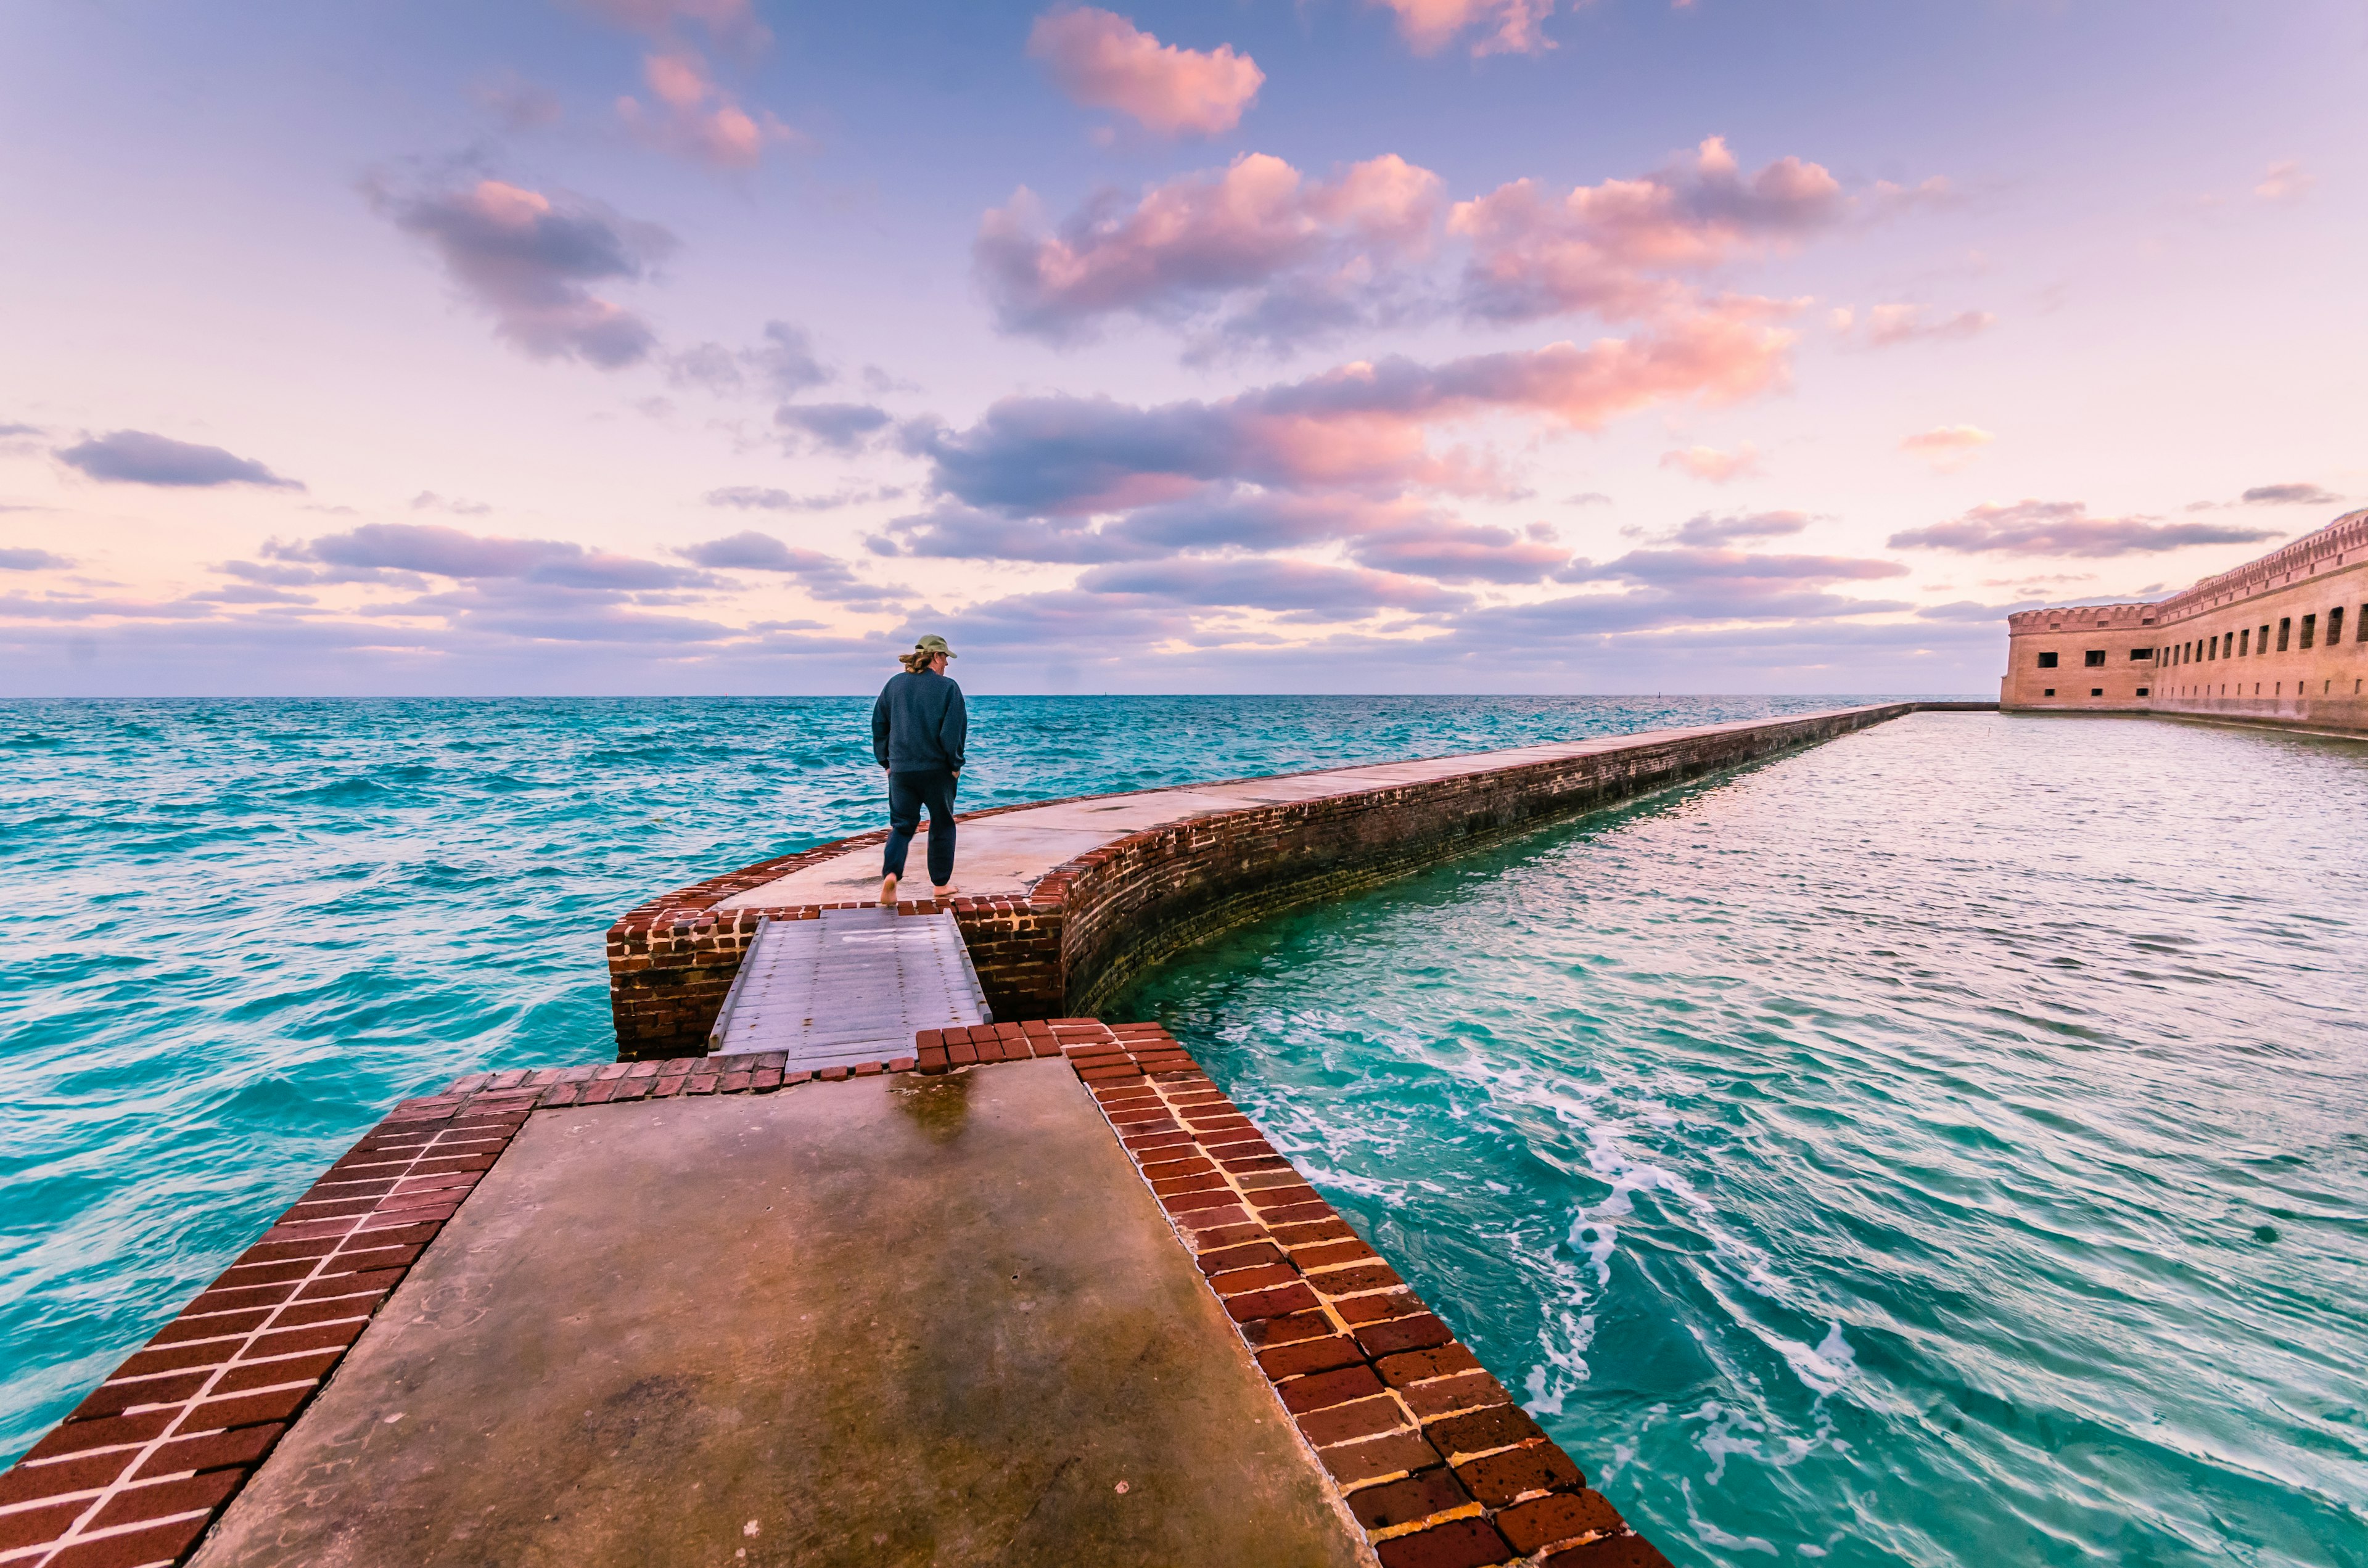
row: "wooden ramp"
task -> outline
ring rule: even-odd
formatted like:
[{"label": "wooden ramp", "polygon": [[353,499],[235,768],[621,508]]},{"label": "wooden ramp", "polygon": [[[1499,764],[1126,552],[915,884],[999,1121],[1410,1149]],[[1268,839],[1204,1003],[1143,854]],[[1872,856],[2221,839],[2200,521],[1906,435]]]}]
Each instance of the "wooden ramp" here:
[{"label": "wooden ramp", "polygon": [[712,1054],[785,1052],[789,1071],[810,1071],[910,1054],[916,1033],[992,1021],[955,919],[951,913],[900,915],[891,908],[825,908],[817,918],[762,922],[710,1036]]}]

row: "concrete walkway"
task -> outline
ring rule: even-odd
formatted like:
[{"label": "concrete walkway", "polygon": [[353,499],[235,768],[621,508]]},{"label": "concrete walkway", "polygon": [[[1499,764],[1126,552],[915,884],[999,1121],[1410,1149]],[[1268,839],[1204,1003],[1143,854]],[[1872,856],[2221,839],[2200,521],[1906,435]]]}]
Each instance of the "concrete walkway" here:
[{"label": "concrete walkway", "polygon": [[[1734,724],[1633,733],[1400,763],[1371,765],[1234,782],[1096,798],[1012,811],[962,823],[954,883],[962,893],[979,896],[1023,894],[1053,868],[1104,844],[1145,830],[1248,807],[1354,794],[1474,773],[1758,726],[1766,720]],[[718,902],[717,909],[771,908],[872,900],[879,891],[881,849],[872,843],[803,867],[791,874]]]},{"label": "concrete walkway", "polygon": [[807,1085],[794,1094],[677,1098],[537,1113],[390,1300],[336,1376],[231,1506],[194,1559],[203,1568],[450,1564],[995,1564],[1163,1563],[1315,1568],[1372,1560],[1211,1290],[1067,1061],[1051,1058],[934,1080],[905,1074]]}]

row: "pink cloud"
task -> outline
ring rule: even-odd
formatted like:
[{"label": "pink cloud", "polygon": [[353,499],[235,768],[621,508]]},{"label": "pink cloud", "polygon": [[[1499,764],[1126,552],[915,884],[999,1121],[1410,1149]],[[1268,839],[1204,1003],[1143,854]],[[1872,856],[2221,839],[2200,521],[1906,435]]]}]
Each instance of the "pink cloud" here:
[{"label": "pink cloud", "polygon": [[1184,402],[1143,408],[1103,398],[1061,396],[1004,399],[969,430],[913,436],[911,450],[933,460],[937,489],[971,506],[1045,516],[1087,515],[1176,501],[1241,483],[1290,490],[1345,489],[1380,494],[1415,486],[1464,494],[1505,490],[1491,463],[1462,451],[1433,451],[1429,439],[1434,428],[1497,415],[1588,431],[1654,403],[1690,399],[1713,404],[1734,403],[1783,384],[1792,336],[1749,303],[1726,302],[1632,337],[1474,356],[1429,366],[1401,358],[1347,365],[1305,380],[1251,390],[1213,403]]},{"label": "pink cloud", "polygon": [[1537,53],[1555,47],[1542,32],[1542,24],[1554,9],[1554,0],[1373,0],[1395,14],[1399,31],[1412,51],[1420,56],[1436,53],[1460,36],[1476,32],[1470,50],[1474,58],[1497,53]]},{"label": "pink cloud", "polygon": [[1908,436],[1899,442],[1901,449],[1930,462],[1938,472],[1950,472],[1964,466],[1996,438],[1991,433],[1970,424],[1941,426]]},{"label": "pink cloud", "polygon": [[658,225],[622,219],[598,203],[566,195],[555,198],[491,178],[463,189],[406,196],[373,190],[372,200],[397,226],[432,244],[456,287],[494,317],[498,334],[534,358],[576,358],[610,369],[640,362],[655,349],[655,333],[640,315],[590,293],[589,285],[608,280],[638,280],[676,242]]},{"label": "pink cloud", "polygon": [[716,40],[746,48],[759,48],[770,40],[770,34],[757,18],[751,0],[576,0],[582,8],[615,26],[655,37],[668,36],[679,24],[695,23],[704,27]]},{"label": "pink cloud", "polygon": [[1452,208],[1448,228],[1474,244],[1463,288],[1466,310],[1497,321],[1522,321],[1573,311],[1588,311],[1612,319],[1637,319],[1671,308],[1686,297],[1672,278],[1708,272],[1732,260],[1835,225],[1850,210],[1839,182],[1824,166],[1787,155],[1746,177],[1722,138],[1705,140],[1689,160],[1647,177],[1578,187],[1558,197],[1527,178]]},{"label": "pink cloud", "polygon": [[1733,453],[1702,444],[1668,452],[1660,460],[1660,467],[1676,468],[1697,478],[1720,484],[1761,472],[1759,451],[1748,440]]},{"label": "pink cloud", "polygon": [[1435,234],[1441,203],[1440,177],[1392,153],[1354,165],[1329,180],[1310,179],[1283,160],[1265,154],[1243,154],[1223,171],[1189,174],[1152,187],[1131,206],[1106,195],[1055,229],[1047,226],[1033,195],[1024,189],[983,218],[973,257],[1004,329],[1058,340],[1078,335],[1101,318],[1124,313],[1167,320],[1190,319],[1235,305],[1235,316],[1219,330],[1241,336],[1288,342],[1359,317],[1396,266],[1427,253]]},{"label": "pink cloud", "polygon": [[[1980,335],[1997,323],[1995,314],[1971,309],[1935,318],[1924,305],[1910,303],[1895,303],[1873,306],[1867,314],[1863,337],[1868,347],[1884,347],[1916,342],[1960,340]],[[1836,311],[1834,320],[1838,331],[1846,335],[1851,331],[1856,317],[1850,311]]]},{"label": "pink cloud", "polygon": [[2269,165],[2262,179],[2254,188],[2254,194],[2262,199],[2276,202],[2288,202],[2299,199],[2316,184],[2315,177],[2296,161],[2283,161]]},{"label": "pink cloud", "polygon": [[1075,102],[1124,113],[1156,133],[1212,135],[1234,129],[1265,79],[1253,60],[1224,44],[1206,52],[1165,44],[1112,12],[1087,6],[1066,6],[1045,13],[1036,21],[1028,44],[1030,56],[1044,62],[1056,83]]},{"label": "pink cloud", "polygon": [[644,74],[655,104],[647,108],[630,95],[618,99],[617,111],[630,128],[654,146],[723,167],[747,168],[758,162],[768,142],[794,140],[796,134],[768,113],[753,117],[709,75],[704,62],[693,51],[685,49],[646,56]]}]

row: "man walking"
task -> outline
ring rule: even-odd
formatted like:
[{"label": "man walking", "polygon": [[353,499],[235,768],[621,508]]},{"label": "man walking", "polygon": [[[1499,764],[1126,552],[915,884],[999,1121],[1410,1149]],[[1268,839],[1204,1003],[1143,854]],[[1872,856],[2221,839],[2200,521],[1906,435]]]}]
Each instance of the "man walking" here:
[{"label": "man walking", "polygon": [[899,656],[905,672],[890,678],[876,701],[871,720],[876,761],[887,770],[891,826],[885,847],[880,904],[893,907],[923,805],[930,815],[926,860],[935,896],[941,901],[955,894],[951,881],[956,838],[953,807],[958,775],[963,764],[967,725],[966,710],[961,687],[944,673],[953,654],[942,636],[921,636],[914,652]]}]

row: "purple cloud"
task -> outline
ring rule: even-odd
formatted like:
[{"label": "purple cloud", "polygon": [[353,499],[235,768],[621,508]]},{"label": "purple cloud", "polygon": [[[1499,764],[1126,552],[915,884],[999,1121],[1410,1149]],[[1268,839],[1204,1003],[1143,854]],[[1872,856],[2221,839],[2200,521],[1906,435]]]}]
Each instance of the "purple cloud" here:
[{"label": "purple cloud", "polygon": [[870,404],[835,403],[808,404],[785,403],[775,411],[775,424],[786,432],[792,449],[813,447],[848,455],[859,451],[891,425],[892,417],[884,409]]},{"label": "purple cloud", "polygon": [[0,570],[14,571],[30,571],[71,568],[74,563],[73,560],[43,550],[29,548],[0,548]]},{"label": "purple cloud", "polygon": [[354,529],[290,545],[272,543],[263,552],[277,560],[359,572],[391,572],[441,576],[465,581],[510,580],[551,587],[619,592],[710,586],[714,581],[706,574],[648,560],[594,550],[568,541],[478,536],[448,526],[369,523]]},{"label": "purple cloud", "polygon": [[403,230],[430,243],[450,278],[466,297],[495,318],[496,334],[534,358],[574,358],[608,369],[632,365],[648,358],[656,346],[656,334],[642,317],[589,291],[592,283],[638,280],[675,245],[674,237],[659,225],[625,220],[595,201],[564,193],[553,197],[488,178],[467,188],[400,197],[373,189],[373,205]]},{"label": "purple cloud", "polygon": [[2342,497],[2314,483],[2279,483],[2248,488],[2240,497],[2245,504],[2332,506],[2340,504]]},{"label": "purple cloud", "polygon": [[234,483],[302,491],[302,483],[278,475],[259,461],[240,458],[221,448],[188,443],[141,431],[119,430],[54,452],[58,460],[96,480],[167,487],[208,487]]},{"label": "purple cloud", "polygon": [[2257,542],[2280,537],[2276,530],[2203,523],[2164,524],[2145,517],[2091,517],[2083,503],[2046,503],[2026,500],[2011,505],[1982,504],[1949,522],[1893,534],[1886,542],[1894,549],[1926,548],[1965,553],[1996,552],[2095,558],[2173,550],[2195,545]]}]

